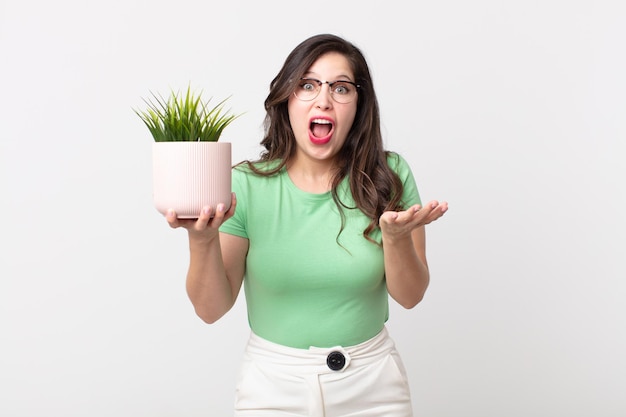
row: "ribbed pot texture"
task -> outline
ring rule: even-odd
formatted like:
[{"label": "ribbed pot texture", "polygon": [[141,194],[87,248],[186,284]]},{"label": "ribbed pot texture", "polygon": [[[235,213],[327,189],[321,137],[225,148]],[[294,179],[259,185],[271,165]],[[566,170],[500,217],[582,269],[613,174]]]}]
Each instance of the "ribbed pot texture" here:
[{"label": "ribbed pot texture", "polygon": [[231,170],[232,166],[231,155],[231,144],[227,142],[153,142],[153,198],[155,207],[164,216],[169,208],[175,210],[179,218],[197,218],[203,206],[211,206],[215,208],[220,203],[224,203],[229,209],[231,198]]}]

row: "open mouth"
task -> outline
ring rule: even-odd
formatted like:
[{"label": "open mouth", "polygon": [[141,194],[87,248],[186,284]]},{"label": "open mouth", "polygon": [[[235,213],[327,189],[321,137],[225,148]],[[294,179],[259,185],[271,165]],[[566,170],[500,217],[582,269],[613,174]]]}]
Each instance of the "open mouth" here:
[{"label": "open mouth", "polygon": [[310,134],[310,138],[312,142],[319,144],[327,143],[331,138],[334,126],[332,121],[327,119],[320,118],[316,118],[311,120],[309,130]]}]

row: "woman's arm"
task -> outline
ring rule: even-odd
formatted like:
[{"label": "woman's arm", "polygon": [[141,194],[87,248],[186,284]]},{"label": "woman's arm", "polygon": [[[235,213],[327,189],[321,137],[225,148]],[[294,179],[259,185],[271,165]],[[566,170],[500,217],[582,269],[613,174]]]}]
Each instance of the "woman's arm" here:
[{"label": "woman's arm", "polygon": [[191,220],[177,219],[174,212],[168,212],[167,219],[171,227],[184,227],[188,232],[189,238],[190,262],[187,275],[186,286],[188,295],[198,316],[207,323],[214,323],[231,309],[235,302],[241,287],[245,270],[245,261],[248,249],[248,240],[244,238],[219,232],[220,225],[234,214],[236,202],[234,194],[229,211],[224,211],[224,205],[219,204],[214,216],[211,208],[205,206],[197,220]]},{"label": "woman's arm", "polygon": [[425,233],[424,226],[441,217],[448,209],[447,203],[432,201],[423,207],[416,205],[403,212],[385,212],[380,218],[379,223],[381,227],[386,281],[389,294],[401,305],[407,309],[412,308],[421,301],[428,286],[430,277],[425,252]]},{"label": "woman's arm", "polygon": [[190,263],[187,275],[186,287],[188,295],[198,316],[207,323],[214,323],[230,310],[235,303],[241,287],[245,270],[245,260],[248,248],[248,239],[223,233],[221,233],[209,243],[190,241]]}]

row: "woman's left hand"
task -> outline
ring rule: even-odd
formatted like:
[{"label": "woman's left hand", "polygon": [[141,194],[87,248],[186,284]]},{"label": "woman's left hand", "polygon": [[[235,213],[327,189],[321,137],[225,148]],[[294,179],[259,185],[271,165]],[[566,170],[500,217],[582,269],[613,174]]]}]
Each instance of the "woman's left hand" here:
[{"label": "woman's left hand", "polygon": [[415,205],[404,211],[388,211],[383,213],[379,219],[379,224],[382,232],[387,238],[394,239],[401,239],[410,237],[413,230],[428,224],[440,218],[448,210],[448,202],[439,202],[434,200],[423,206],[419,205]]}]

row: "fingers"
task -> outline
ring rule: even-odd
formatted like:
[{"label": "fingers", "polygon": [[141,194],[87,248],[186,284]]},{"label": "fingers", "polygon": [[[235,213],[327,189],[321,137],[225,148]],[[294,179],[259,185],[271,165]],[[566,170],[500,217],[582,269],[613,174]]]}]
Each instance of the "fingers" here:
[{"label": "fingers", "polygon": [[212,217],[214,216],[213,208],[210,206],[204,206],[201,210],[200,214],[194,225],[194,229],[198,231],[204,230],[210,222]]},{"label": "fingers", "polygon": [[218,228],[228,219],[234,215],[236,207],[236,197],[235,193],[231,193],[231,200],[230,207],[226,211],[226,205],[222,203],[218,204],[214,212],[210,206],[204,207],[200,216],[196,224],[196,229],[201,230],[207,227]]},{"label": "fingers", "polygon": [[406,226],[414,228],[426,225],[440,218],[448,209],[448,202],[439,203],[436,199],[422,206],[418,204],[411,207],[404,211],[395,212],[391,211],[383,213],[380,219],[381,223],[399,226]]},{"label": "fingers", "polygon": [[168,223],[171,228],[176,228],[180,226],[180,223],[174,210],[173,209],[169,209],[166,213],[166,219]]},{"label": "fingers", "polygon": [[424,208],[423,212],[421,213],[423,217],[421,221],[423,225],[428,224],[440,218],[448,209],[448,202],[440,202],[433,200],[427,204]]},{"label": "fingers", "polygon": [[231,193],[231,202],[230,207],[227,213],[226,214],[226,218],[228,218],[232,217],[233,214],[234,216],[236,206],[237,204],[236,194],[234,193],[235,192]]},{"label": "fingers", "polygon": [[216,229],[220,227],[223,222],[234,215],[237,202],[235,193],[231,193],[231,200],[230,207],[226,211],[226,205],[222,203],[219,204],[214,208],[210,206],[205,206],[201,209],[200,213],[196,219],[179,219],[176,213],[173,209],[169,209],[166,213],[165,217],[170,227],[174,228],[183,227],[190,230],[201,231],[211,228]]}]

